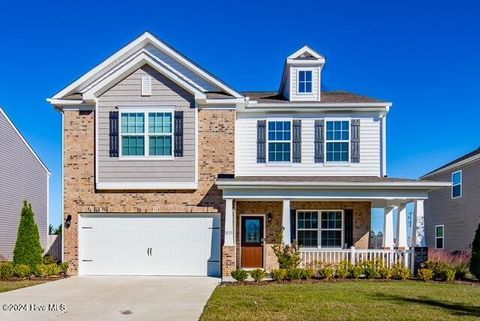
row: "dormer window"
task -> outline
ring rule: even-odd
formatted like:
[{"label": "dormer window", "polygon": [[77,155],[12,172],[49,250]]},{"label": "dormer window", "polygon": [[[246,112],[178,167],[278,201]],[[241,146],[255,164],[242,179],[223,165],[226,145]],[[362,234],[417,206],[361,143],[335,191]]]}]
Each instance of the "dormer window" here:
[{"label": "dormer window", "polygon": [[301,93],[312,93],[312,71],[310,70],[300,70],[298,76],[298,92]]}]

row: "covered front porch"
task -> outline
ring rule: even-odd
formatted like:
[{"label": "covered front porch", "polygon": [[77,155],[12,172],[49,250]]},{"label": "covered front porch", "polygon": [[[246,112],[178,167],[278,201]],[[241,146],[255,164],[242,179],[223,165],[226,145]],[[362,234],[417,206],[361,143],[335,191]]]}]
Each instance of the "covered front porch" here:
[{"label": "covered front porch", "polygon": [[[236,268],[252,269],[262,268],[268,271],[278,268],[278,263],[272,246],[279,241],[285,244],[298,243],[301,253],[301,266],[320,261],[332,263],[348,260],[354,263],[360,261],[380,258],[388,265],[400,262],[410,267],[412,252],[409,247],[423,244],[423,203],[430,189],[439,187],[437,183],[408,180],[401,181],[383,178],[344,179],[338,178],[331,181],[327,178],[288,178],[281,180],[274,178],[246,178],[219,179],[218,185],[223,191],[225,202],[224,239],[222,261],[222,274],[227,277]],[[371,216],[373,208],[383,208],[385,216],[383,249],[370,249]],[[411,202],[415,203],[414,220],[414,232],[409,245],[407,234],[407,205]],[[394,225],[394,211],[397,221]]]}]

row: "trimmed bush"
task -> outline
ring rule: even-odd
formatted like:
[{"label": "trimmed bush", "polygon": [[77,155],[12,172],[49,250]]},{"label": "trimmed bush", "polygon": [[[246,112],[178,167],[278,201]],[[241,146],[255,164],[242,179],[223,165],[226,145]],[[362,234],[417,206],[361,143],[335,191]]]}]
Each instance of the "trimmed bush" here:
[{"label": "trimmed bush", "polygon": [[377,262],[373,260],[371,260],[363,262],[363,273],[367,279],[378,278],[380,277],[380,275],[377,269]]},{"label": "trimmed bush", "polygon": [[434,276],[433,270],[427,268],[423,268],[418,270],[418,275],[421,280],[425,281],[429,281],[433,279],[433,274]]},{"label": "trimmed bush", "polygon": [[382,266],[378,268],[378,273],[380,277],[381,278],[386,279],[390,279],[392,276],[392,272],[390,268],[385,266]]},{"label": "trimmed bush", "polygon": [[13,260],[14,264],[25,264],[32,267],[42,263],[43,254],[43,250],[41,246],[38,228],[37,224],[35,223],[34,214],[31,204],[26,201],[25,200],[21,212],[21,217],[18,229],[16,242],[14,250],[14,255]]},{"label": "trimmed bush", "polygon": [[242,269],[238,269],[236,270],[231,272],[231,276],[237,281],[242,282],[246,280],[248,276],[249,273],[246,271]]},{"label": "trimmed bush", "polygon": [[276,270],[272,270],[270,274],[271,277],[274,281],[281,282],[286,279],[287,275],[287,270],[285,269],[280,269]]},{"label": "trimmed bush", "polygon": [[60,272],[63,273],[65,275],[67,274],[69,266],[69,263],[67,262],[62,262],[59,264]]},{"label": "trimmed bush", "polygon": [[311,279],[315,276],[315,269],[311,267],[307,267],[307,268],[302,269],[302,279],[310,280]]},{"label": "trimmed bush", "polygon": [[400,263],[397,263],[393,265],[391,269],[391,276],[393,279],[404,280],[405,280],[411,277],[411,272],[409,268]]},{"label": "trimmed bush", "polygon": [[250,271],[250,275],[254,280],[255,282],[259,282],[265,278],[266,274],[264,270],[262,269],[257,269]]},{"label": "trimmed bush", "polygon": [[16,277],[23,278],[30,276],[31,272],[32,272],[30,266],[22,264],[19,264],[14,266],[14,274]]},{"label": "trimmed bush", "polygon": [[303,270],[299,268],[292,268],[287,270],[287,277],[288,279],[293,281],[294,280],[299,280],[301,279],[303,274]]},{"label": "trimmed bush", "polygon": [[14,274],[14,266],[12,262],[4,262],[0,264],[0,278],[9,278],[13,276]]},{"label": "trimmed bush", "polygon": [[61,272],[60,267],[55,263],[50,263],[52,264],[47,264],[47,274],[48,276],[52,276],[59,275]]},{"label": "trimmed bush", "polygon": [[339,262],[336,266],[335,274],[337,278],[344,279],[350,277],[350,271],[352,267],[350,262],[346,260],[342,260],[344,261]]},{"label": "trimmed bush", "polygon": [[333,266],[327,265],[320,268],[319,268],[318,272],[318,276],[327,280],[331,280],[334,278],[335,274],[335,269]]},{"label": "trimmed bush", "polygon": [[357,264],[353,266],[352,265],[350,272],[351,276],[356,279],[359,279],[363,274],[364,270],[363,266]]},{"label": "trimmed bush", "polygon": [[477,229],[475,235],[472,245],[472,250],[471,254],[470,267],[469,266],[470,272],[478,279],[476,280],[480,280],[480,224],[479,224]]},{"label": "trimmed bush", "polygon": [[43,264],[48,264],[57,263],[51,256],[47,255],[43,257]]}]

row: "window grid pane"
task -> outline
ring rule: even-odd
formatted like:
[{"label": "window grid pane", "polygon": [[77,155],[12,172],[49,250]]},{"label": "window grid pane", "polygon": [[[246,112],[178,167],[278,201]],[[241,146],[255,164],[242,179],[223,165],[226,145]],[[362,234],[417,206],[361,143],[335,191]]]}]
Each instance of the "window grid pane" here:
[{"label": "window grid pane", "polygon": [[321,246],[323,247],[330,248],[334,248],[332,247],[338,248],[342,246],[341,237],[341,231],[339,230],[322,230],[321,233]]},{"label": "window grid pane", "polygon": [[350,130],[349,121],[327,121],[326,132],[326,153],[327,161],[334,162],[348,162],[350,153],[349,148]]},{"label": "window grid pane", "polygon": [[144,136],[122,136],[122,155],[129,156],[144,156]]},{"label": "window grid pane", "polygon": [[149,139],[149,155],[154,156],[167,156],[172,154],[172,137],[170,136],[150,136]]},{"label": "window grid pane", "polygon": [[312,71],[310,70],[301,70],[303,71],[299,71],[298,90],[299,93],[311,93],[312,91]]},{"label": "window grid pane", "polygon": [[268,123],[268,162],[289,162],[291,157],[291,123],[288,121],[273,121]]},{"label": "window grid pane", "polygon": [[145,123],[144,117],[145,117],[143,113],[122,113],[121,116],[121,132],[124,133],[144,133],[144,121]]},{"label": "window grid pane", "polygon": [[172,133],[172,113],[168,112],[161,112],[157,113],[149,113],[149,133]]}]

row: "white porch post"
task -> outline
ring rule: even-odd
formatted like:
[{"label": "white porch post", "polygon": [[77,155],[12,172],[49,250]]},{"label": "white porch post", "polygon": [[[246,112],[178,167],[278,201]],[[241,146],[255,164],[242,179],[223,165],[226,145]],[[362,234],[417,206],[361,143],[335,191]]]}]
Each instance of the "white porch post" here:
[{"label": "white porch post", "polygon": [[291,210],[290,204],[290,200],[283,200],[283,213],[282,217],[283,233],[283,243],[288,246],[291,242],[291,234],[290,213],[290,208]]},{"label": "white porch post", "polygon": [[411,246],[425,246],[424,227],[424,200],[416,200],[414,204],[414,211],[413,224],[412,239]]},{"label": "white porch post", "polygon": [[397,248],[402,249],[408,249],[407,236],[407,215],[406,204],[401,204],[398,209],[397,222]]},{"label": "white porch post", "polygon": [[235,245],[234,240],[234,218],[233,203],[233,199],[225,199],[226,204],[225,211],[225,215],[224,244],[226,246],[231,246]]},{"label": "white porch post", "polygon": [[393,207],[389,207],[385,208],[384,222],[383,243],[383,247],[386,249],[393,249],[394,245],[394,231],[393,226],[394,224],[393,215],[395,207],[391,206]]}]

